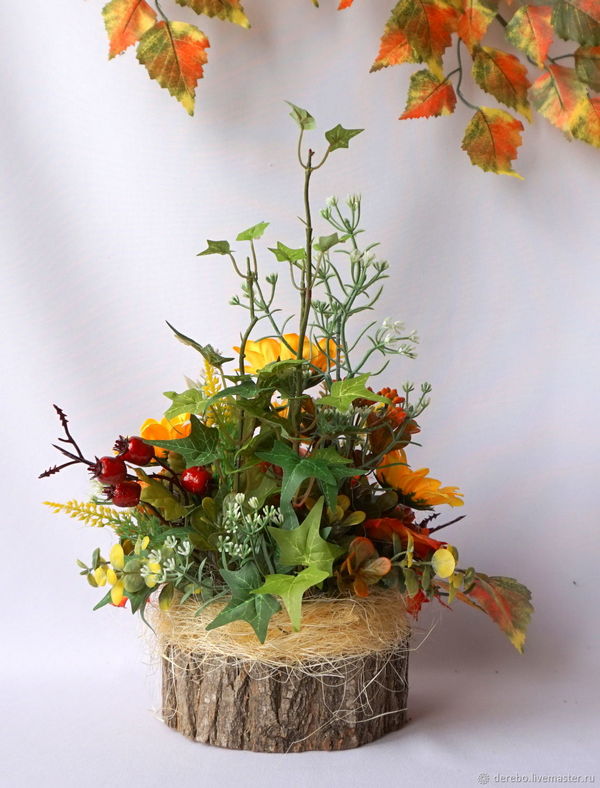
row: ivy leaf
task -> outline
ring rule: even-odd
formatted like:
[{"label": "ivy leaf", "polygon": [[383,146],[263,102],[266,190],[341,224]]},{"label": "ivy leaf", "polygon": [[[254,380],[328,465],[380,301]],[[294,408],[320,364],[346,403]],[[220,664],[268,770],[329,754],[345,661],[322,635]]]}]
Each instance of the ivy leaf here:
[{"label": "ivy leaf", "polygon": [[206,402],[202,392],[197,389],[189,389],[181,393],[171,391],[163,392],[164,396],[171,400],[172,403],[164,414],[167,419],[171,419],[182,414],[192,413],[197,414],[203,412]]},{"label": "ivy leaf", "polygon": [[206,361],[213,366],[219,368],[225,363],[234,360],[230,357],[225,357],[216,352],[210,343],[204,346],[175,329],[174,326],[167,321],[165,321],[176,337],[183,344],[191,347],[201,354]]},{"label": "ivy leaf", "polygon": [[210,17],[216,17],[222,20],[234,23],[246,28],[250,28],[250,23],[239,0],[175,0],[178,4],[185,7],[189,7],[198,14],[204,14]]},{"label": "ivy leaf", "polygon": [[184,517],[186,513],[186,509],[170,492],[167,487],[160,482],[149,477],[141,468],[137,468],[136,473],[138,477],[144,484],[141,491],[140,500],[154,506],[166,520],[173,521],[178,520]]},{"label": "ivy leaf", "polygon": [[316,128],[316,122],[312,115],[306,110],[288,101],[285,102],[292,108],[290,115],[296,122],[302,130],[310,130]]},{"label": "ivy leaf", "polygon": [[143,0],[112,0],[104,6],[102,12],[105,26],[109,39],[109,58],[113,58],[117,55],[122,53],[130,46],[139,41],[145,32],[155,24],[157,16],[154,10]]},{"label": "ivy leaf", "polygon": [[558,36],[563,39],[576,41],[583,46],[600,46],[600,6],[597,0],[557,0],[553,7],[552,18],[552,25]]},{"label": "ivy leaf", "polygon": [[301,566],[310,566],[326,573],[326,577],[332,574],[333,561],[345,552],[342,548],[323,539],[320,534],[320,527],[323,508],[323,498],[320,498],[300,525],[290,530],[269,526],[268,530],[275,540],[279,549],[279,561],[282,566],[290,567]]},{"label": "ivy leaf", "polygon": [[512,17],[507,26],[505,32],[508,41],[523,52],[540,67],[542,67],[553,40],[553,29],[551,25],[552,7],[548,5],[535,6],[525,5],[518,9]]},{"label": "ivy leaf", "polygon": [[195,92],[198,81],[203,75],[203,68],[207,61],[206,49],[210,46],[208,39],[199,29],[192,25],[180,22],[167,22],[161,21],[148,30],[140,40],[137,50],[137,60],[145,66],[151,78],[155,80],[182,104],[190,116],[194,114]]},{"label": "ivy leaf", "polygon": [[243,620],[251,625],[262,644],[266,639],[270,617],[280,609],[280,605],[275,598],[267,593],[262,594],[257,591],[263,580],[255,564],[247,564],[237,571],[222,569],[221,573],[231,592],[231,600],[223,610],[205,627],[208,631],[237,620]]},{"label": "ivy leaf", "polygon": [[374,72],[387,67],[410,62],[415,63],[420,61],[419,57],[414,51],[398,21],[397,16],[397,11],[398,5],[393,10],[385,26],[384,32],[380,41],[380,46],[379,51],[369,71]]},{"label": "ivy leaf", "polygon": [[580,140],[592,145],[600,148],[600,97],[588,97],[582,108],[582,112],[573,126],[572,131],[573,136]]},{"label": "ivy leaf", "polygon": [[442,81],[430,71],[426,69],[413,73],[411,77],[408,97],[405,110],[399,119],[411,119],[438,116],[450,114],[454,111],[456,104],[456,95],[452,86],[447,79]]},{"label": "ivy leaf", "polygon": [[286,262],[295,263],[306,258],[306,252],[304,248],[294,249],[287,246],[280,242],[277,242],[277,248],[269,248],[279,262]]},{"label": "ivy leaf", "polygon": [[290,575],[276,574],[267,576],[263,585],[252,593],[257,594],[273,594],[281,597],[290,618],[294,631],[299,631],[301,626],[301,610],[303,594],[311,587],[317,585],[327,578],[327,573],[314,567],[310,567],[305,569],[297,575]]},{"label": "ivy leaf", "polygon": [[219,437],[218,428],[205,426],[195,415],[191,415],[191,431],[189,436],[173,440],[148,440],[143,442],[154,446],[179,453],[185,460],[188,467],[199,465],[207,465],[213,462],[218,455]]},{"label": "ivy leaf", "polygon": [[334,407],[343,412],[347,411],[355,399],[362,398],[377,402],[389,403],[389,399],[373,392],[366,388],[366,382],[370,376],[368,372],[339,381],[332,382],[330,393],[316,400],[316,404]]},{"label": "ivy leaf", "polygon": [[474,114],[465,131],[461,147],[469,156],[473,164],[486,171],[518,177],[522,177],[512,169],[512,162],[517,156],[517,149],[521,142],[522,123],[503,110],[485,107],[480,107]]},{"label": "ivy leaf", "polygon": [[248,241],[260,239],[264,233],[269,224],[268,222],[261,222],[251,227],[244,231],[239,233],[236,239],[238,241]]},{"label": "ivy leaf", "polygon": [[219,241],[207,240],[207,249],[197,254],[197,256],[204,256],[217,254],[220,255],[229,255],[231,251],[230,245],[228,241]]},{"label": "ivy leaf", "polygon": [[325,132],[325,136],[329,144],[330,151],[349,147],[349,142],[351,139],[364,131],[364,129],[346,129],[339,124],[333,128]]},{"label": "ivy leaf", "polygon": [[546,72],[535,81],[530,91],[530,100],[535,109],[560,130],[571,136],[573,127],[577,124],[585,110],[588,99],[586,87],[578,80],[574,69],[552,64],[547,67]]},{"label": "ivy leaf", "polygon": [[490,24],[495,18],[497,14],[497,0],[464,0],[463,12],[458,21],[457,30],[459,36],[470,50],[482,40]]},{"label": "ivy leaf", "polygon": [[407,40],[411,47],[414,54],[420,62],[426,62],[432,72],[438,76],[442,77],[442,57],[446,49],[451,44],[451,34],[456,31],[457,17],[457,12],[454,6],[444,0],[400,0],[392,13],[395,22],[405,35]]},{"label": "ivy leaf", "polygon": [[314,248],[316,251],[325,252],[340,242],[341,240],[336,232],[326,236],[320,236],[318,240],[314,245]]},{"label": "ivy leaf", "polygon": [[600,46],[598,47],[580,47],[574,52],[576,73],[580,81],[585,82],[593,91],[600,92]]},{"label": "ivy leaf", "polygon": [[531,111],[527,95],[530,84],[527,75],[527,70],[517,57],[501,50],[486,46],[475,46],[473,52],[473,64],[472,68],[473,78],[484,91],[492,95],[500,102],[520,112],[531,122]]}]

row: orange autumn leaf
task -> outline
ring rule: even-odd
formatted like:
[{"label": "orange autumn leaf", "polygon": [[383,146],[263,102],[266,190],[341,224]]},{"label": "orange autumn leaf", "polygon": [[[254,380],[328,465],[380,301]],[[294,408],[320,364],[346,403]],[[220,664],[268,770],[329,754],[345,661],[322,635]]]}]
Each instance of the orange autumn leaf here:
[{"label": "orange autumn leaf", "polygon": [[452,85],[446,80],[441,80],[426,69],[415,73],[411,77],[408,97],[405,110],[399,119],[410,119],[445,115],[450,114],[454,111],[457,99]]},{"label": "orange autumn leaf", "polygon": [[522,51],[539,66],[543,65],[553,40],[553,29],[551,23],[552,9],[551,5],[533,6],[525,5],[517,10],[506,27],[506,38],[514,46]]},{"label": "orange autumn leaf", "polygon": [[394,534],[399,537],[404,548],[411,539],[414,545],[414,555],[419,558],[425,558],[440,548],[446,546],[446,543],[432,538],[425,531],[420,532],[409,527],[399,519],[390,517],[374,518],[364,521],[363,527],[368,536],[373,540],[385,542],[392,542]]},{"label": "orange autumn leaf", "polygon": [[457,31],[459,36],[470,50],[480,42],[486,32],[488,27],[497,15],[497,0],[463,0],[462,14],[458,20]]},{"label": "orange autumn leaf", "polygon": [[234,23],[246,28],[250,28],[250,23],[239,0],[175,0],[179,5],[190,8],[198,14],[202,14],[212,17],[216,17],[222,20]]},{"label": "orange autumn leaf", "polygon": [[527,95],[530,84],[527,74],[527,70],[517,57],[501,50],[486,46],[475,46],[473,52],[473,62],[472,71],[473,77],[479,86],[486,92],[492,95],[500,102],[521,112],[527,119],[531,121],[531,111]]},{"label": "orange autumn leaf", "polygon": [[530,100],[535,109],[560,130],[571,136],[573,127],[579,123],[586,110],[588,98],[586,88],[578,79],[574,69],[553,64],[547,67],[546,72],[535,81],[530,90]]},{"label": "orange autumn leaf", "polygon": [[338,7],[338,10],[342,10],[348,8],[352,5],[353,1],[354,0],[340,0]]},{"label": "orange autumn leaf", "polygon": [[523,126],[521,122],[505,111],[486,107],[479,107],[466,128],[461,147],[469,156],[472,163],[485,171],[515,176],[521,178],[512,168],[512,162],[517,156],[517,149],[521,143],[521,133]]},{"label": "orange autumn leaf", "polygon": [[143,0],[112,0],[106,4],[102,10],[105,26],[109,39],[109,59],[123,52],[130,46],[140,40],[144,33],[155,24],[156,12]]},{"label": "orange autumn leaf", "polygon": [[600,93],[600,46],[595,47],[580,47],[574,52],[576,73],[579,80],[587,84],[589,88]]},{"label": "orange autumn leaf", "polygon": [[405,34],[399,27],[395,20],[393,12],[385,27],[384,32],[380,42],[380,48],[370,71],[374,72],[386,67],[406,63],[412,63],[419,62],[418,56],[416,55]]},{"label": "orange autumn leaf", "polygon": [[442,57],[446,49],[451,44],[451,34],[456,31],[457,13],[456,7],[442,0],[400,0],[394,9],[390,19],[404,34],[418,61],[427,63],[431,71],[438,76],[442,77]]},{"label": "orange autumn leaf", "polygon": [[583,46],[600,46],[600,3],[596,0],[556,0],[553,8],[552,19],[552,25],[558,36],[562,39],[576,41]]},{"label": "orange autumn leaf", "polygon": [[206,49],[210,46],[209,41],[199,29],[187,23],[162,21],[157,24],[146,32],[140,41],[137,51],[137,58],[146,68],[150,76],[154,79],[183,105],[189,114],[194,115],[195,91],[198,80],[203,77],[203,67],[207,61]]},{"label": "orange autumn leaf", "polygon": [[573,136],[580,140],[599,148],[600,148],[600,97],[588,97],[587,102],[583,104],[582,112],[577,121],[572,128]]},{"label": "orange autumn leaf", "polygon": [[371,540],[365,537],[356,537],[349,545],[347,557],[340,567],[338,574],[338,585],[342,591],[351,585],[355,594],[360,597],[367,597],[369,593],[369,586],[377,584],[382,578],[391,571],[392,565],[389,558],[380,556]]}]

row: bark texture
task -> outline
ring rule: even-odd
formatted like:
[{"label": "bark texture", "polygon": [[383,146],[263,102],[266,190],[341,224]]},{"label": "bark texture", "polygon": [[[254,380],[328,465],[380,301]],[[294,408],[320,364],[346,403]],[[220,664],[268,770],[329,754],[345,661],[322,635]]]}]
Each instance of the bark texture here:
[{"label": "bark texture", "polygon": [[167,647],[162,663],[163,677],[163,717],[166,724],[194,740],[226,748],[270,752],[298,752],[310,750],[337,750],[357,747],[402,727],[406,723],[408,650],[406,643],[392,656],[375,654],[327,668],[321,676],[296,669],[273,668],[259,663],[241,663],[236,659],[205,660],[171,646]]}]

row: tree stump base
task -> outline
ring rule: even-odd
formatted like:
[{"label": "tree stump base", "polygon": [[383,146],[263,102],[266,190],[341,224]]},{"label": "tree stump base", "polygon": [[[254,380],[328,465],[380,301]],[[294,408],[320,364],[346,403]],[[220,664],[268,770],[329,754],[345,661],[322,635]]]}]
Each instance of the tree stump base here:
[{"label": "tree stump base", "polygon": [[319,665],[307,663],[300,667],[274,667],[257,661],[247,662],[234,657],[208,657],[167,644],[162,659],[163,720],[167,725],[193,740],[225,748],[263,752],[298,752],[314,750],[339,750],[359,747],[401,727],[407,722],[408,668],[408,644],[406,640],[392,653],[375,652],[364,657],[334,660]]}]

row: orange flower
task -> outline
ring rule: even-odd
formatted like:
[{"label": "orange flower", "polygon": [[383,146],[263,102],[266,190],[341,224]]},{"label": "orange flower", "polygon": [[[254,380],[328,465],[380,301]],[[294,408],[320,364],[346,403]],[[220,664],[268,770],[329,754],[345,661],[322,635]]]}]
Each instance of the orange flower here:
[{"label": "orange flower", "polygon": [[392,541],[393,535],[396,534],[404,547],[408,544],[409,539],[412,538],[414,555],[419,558],[425,558],[446,544],[430,537],[426,529],[417,530],[409,527],[399,519],[391,517],[368,519],[363,524],[365,531],[370,538],[379,541]]},{"label": "orange flower", "polygon": [[338,584],[342,590],[351,585],[356,595],[360,597],[367,597],[369,593],[369,586],[378,583],[382,577],[389,573],[392,567],[390,559],[379,555],[371,540],[365,537],[356,537],[350,544],[347,558],[341,566],[338,575]]},{"label": "orange flower", "polygon": [[391,487],[404,495],[409,505],[415,508],[422,508],[445,504],[452,506],[459,506],[463,505],[462,495],[456,486],[442,487],[440,481],[427,476],[429,469],[412,470],[407,464],[405,453],[401,448],[387,453],[383,458],[377,473],[378,477]]},{"label": "orange flower", "polygon": [[[256,341],[248,340],[245,350],[245,371],[251,374],[256,373],[261,369],[271,363],[280,360],[289,360],[297,357],[299,338],[298,334],[289,333],[283,335],[285,341],[270,337]],[[311,362],[314,366],[324,371],[328,368],[326,350],[333,359],[336,351],[335,344],[330,340],[328,348],[324,342],[317,344],[312,344],[306,336],[303,343],[303,358]],[[239,352],[240,347],[234,347],[235,352]]]},{"label": "orange flower", "polygon": [[[143,423],[140,429],[140,436],[145,440],[174,440],[189,436],[191,429],[191,425],[189,422],[190,414],[182,414],[169,420],[163,417],[160,421],[150,418]],[[163,458],[169,453],[164,449],[154,446],[156,457]]]}]

